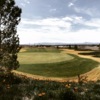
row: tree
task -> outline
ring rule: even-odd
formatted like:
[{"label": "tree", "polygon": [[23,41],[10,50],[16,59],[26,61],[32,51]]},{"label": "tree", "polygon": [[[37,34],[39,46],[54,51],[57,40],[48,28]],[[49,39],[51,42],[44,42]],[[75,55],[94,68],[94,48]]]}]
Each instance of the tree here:
[{"label": "tree", "polygon": [[71,45],[69,45],[68,48],[71,49]]},{"label": "tree", "polygon": [[98,46],[99,51],[98,49],[98,55],[95,55],[99,57],[100,57],[100,43]]},{"label": "tree", "polygon": [[0,0],[0,70],[2,70],[4,72],[11,72],[11,70],[16,69],[19,67],[19,62],[17,60],[17,53],[19,52],[20,48],[19,42],[19,38],[17,34],[17,26],[19,23],[21,19],[21,9],[17,6],[15,5],[15,1],[13,0]]},{"label": "tree", "polygon": [[78,50],[78,46],[76,45],[74,45],[74,49],[77,50]]}]

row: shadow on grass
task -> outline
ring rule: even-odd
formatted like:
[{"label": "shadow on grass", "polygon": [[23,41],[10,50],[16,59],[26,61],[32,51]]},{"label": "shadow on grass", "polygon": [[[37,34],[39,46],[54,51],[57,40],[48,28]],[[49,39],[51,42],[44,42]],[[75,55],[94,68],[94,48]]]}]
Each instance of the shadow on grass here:
[{"label": "shadow on grass", "polygon": [[95,50],[87,49],[74,49],[77,51],[93,51]]},{"label": "shadow on grass", "polygon": [[91,55],[91,56],[100,58],[100,51],[90,51],[92,52],[87,52],[79,53],[77,54],[86,55]]}]

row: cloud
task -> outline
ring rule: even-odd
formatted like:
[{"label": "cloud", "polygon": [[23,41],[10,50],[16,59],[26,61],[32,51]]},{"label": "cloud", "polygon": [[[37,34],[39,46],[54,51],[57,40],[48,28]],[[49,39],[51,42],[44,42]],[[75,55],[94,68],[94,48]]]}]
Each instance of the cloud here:
[{"label": "cloud", "polygon": [[51,30],[52,31],[49,31],[45,33],[45,31],[41,30],[41,29],[37,31],[37,30],[32,29],[26,30],[28,29],[22,29],[18,31],[20,39],[21,42],[19,43],[23,44],[32,43],[30,44],[35,43],[41,43],[46,42],[47,44],[47,42],[51,43],[55,42],[53,43],[76,43],[91,42],[100,42],[100,38],[99,40],[100,34],[99,35],[100,31],[100,30],[90,30],[84,29],[86,30],[82,29],[84,30],[79,30],[76,32],[68,32],[67,35],[65,31],[58,30],[58,32],[56,29],[56,32]]},{"label": "cloud", "polygon": [[84,24],[88,26],[97,27],[95,28],[100,28],[100,19],[98,18],[93,18],[90,20],[85,22]]},{"label": "cloud", "polygon": [[52,29],[55,27],[56,28],[63,27],[67,29],[70,29],[71,23],[62,18],[45,18],[47,19],[42,19],[32,20],[26,19],[22,19],[21,23],[24,25],[38,25],[44,27],[48,28],[47,27],[49,28],[47,29],[51,28],[49,29],[53,28]]},{"label": "cloud", "polygon": [[[64,31],[63,30],[69,31],[73,31],[71,29],[73,28],[71,27],[78,25],[79,30],[81,30],[81,28],[83,29],[85,27],[86,29],[86,26],[88,30],[88,26],[90,30],[90,27],[94,29],[100,28],[100,19],[98,18],[93,18],[89,20],[84,19],[82,16],[69,16],[71,17],[65,16],[67,17],[57,18],[52,18],[38,19],[32,19],[34,20],[30,19],[22,19],[20,25],[21,23],[21,27],[26,28],[30,28],[28,27],[35,29],[42,29],[48,31],[53,30],[51,31],[56,30],[60,30]],[[82,27],[79,26],[84,26]]]},{"label": "cloud", "polygon": [[[49,42],[57,42],[68,43],[72,43],[89,42],[99,42],[100,40],[99,41],[100,33],[100,19],[98,18],[92,18],[91,20],[87,20],[80,16],[64,16],[66,17],[58,18],[53,18],[37,19],[23,19],[22,17],[22,20],[19,26],[18,27],[18,33],[20,37],[21,44],[32,43]],[[92,27],[94,28],[90,30],[89,28],[78,27],[77,31],[73,31],[72,29],[73,25],[83,25],[87,27]]]},{"label": "cloud", "polygon": [[[47,31],[48,29],[48,31],[51,30],[55,30],[59,29],[69,31],[71,31],[72,26],[77,25],[81,25],[86,27],[97,28],[100,26],[100,20],[98,19],[92,19],[88,21],[82,17],[80,16],[69,16],[71,17],[65,16],[67,17],[57,18],[52,18],[38,19],[32,19],[34,20],[30,19],[22,19],[21,22],[21,27],[25,28],[29,28],[30,26],[30,28],[39,29],[43,29]],[[79,27],[80,29],[82,28],[80,27]]]},{"label": "cloud", "polygon": [[20,3],[21,6],[25,7],[27,5],[24,3]]},{"label": "cloud", "polygon": [[[100,19],[99,7],[99,3],[97,4],[97,1],[93,2],[89,2],[86,0],[85,1],[81,0],[65,0],[61,1],[57,0],[43,0],[45,1],[39,0],[16,0],[18,4],[19,5],[21,6],[23,11],[22,15],[22,19],[20,24],[18,27],[18,33],[20,37],[21,43],[29,43],[48,42],[64,42],[68,43],[83,42],[100,42]],[[48,16],[52,16],[51,18]],[[66,5],[67,2],[67,7]],[[38,18],[36,17],[39,16]],[[96,3],[97,5],[95,5]],[[51,2],[52,1],[54,2]],[[35,19],[32,19],[33,18]]]},{"label": "cloud", "polygon": [[63,18],[62,19],[62,20],[67,21],[73,21],[73,18],[69,17],[65,17]]},{"label": "cloud", "polygon": [[93,12],[90,12],[94,10],[95,9],[86,8],[74,7],[74,10],[78,13],[83,13],[88,15],[93,16]]},{"label": "cloud", "polygon": [[68,5],[68,7],[70,7],[74,5],[74,3],[70,2]]},{"label": "cloud", "polygon": [[98,8],[90,7],[78,7],[80,6],[76,7],[78,6],[73,6],[73,10],[77,13],[84,14],[88,15],[92,17],[100,16],[100,14],[98,10],[96,9]]}]

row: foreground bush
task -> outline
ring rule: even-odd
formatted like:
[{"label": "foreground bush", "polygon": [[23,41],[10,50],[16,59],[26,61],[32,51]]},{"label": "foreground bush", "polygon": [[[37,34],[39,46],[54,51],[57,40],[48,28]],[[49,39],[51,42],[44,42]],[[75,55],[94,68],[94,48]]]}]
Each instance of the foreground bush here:
[{"label": "foreground bush", "polygon": [[78,83],[72,82],[63,82],[63,83],[51,81],[43,81],[30,79],[24,76],[18,76],[11,74],[7,74],[3,75],[0,75],[0,100],[100,100],[100,81],[94,82],[90,81],[92,82],[83,83],[85,82]]}]

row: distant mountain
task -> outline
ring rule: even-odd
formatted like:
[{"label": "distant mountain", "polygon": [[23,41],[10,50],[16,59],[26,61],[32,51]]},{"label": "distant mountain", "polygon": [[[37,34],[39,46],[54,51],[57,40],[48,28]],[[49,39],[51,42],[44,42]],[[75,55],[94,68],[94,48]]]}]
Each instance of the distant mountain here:
[{"label": "distant mountain", "polygon": [[89,42],[77,43],[52,43],[48,42],[50,43],[46,42],[42,42],[44,43],[40,43],[28,44],[20,44],[23,45],[46,45],[44,46],[49,45],[53,45],[51,46],[56,45],[99,45],[100,43]]}]

